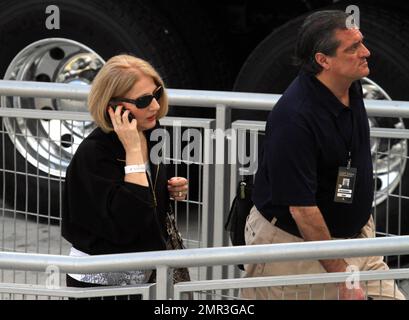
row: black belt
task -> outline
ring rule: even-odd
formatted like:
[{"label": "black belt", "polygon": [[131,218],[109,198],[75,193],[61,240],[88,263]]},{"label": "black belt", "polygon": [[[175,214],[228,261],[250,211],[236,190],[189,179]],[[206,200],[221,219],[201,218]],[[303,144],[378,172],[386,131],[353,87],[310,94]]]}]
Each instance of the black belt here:
[{"label": "black belt", "polygon": [[294,236],[301,238],[303,238],[300,233],[297,227],[296,226],[296,231],[292,228],[285,224],[281,223],[277,217],[274,217],[271,221],[274,219],[276,219],[276,221],[274,225],[280,229]]},{"label": "black belt", "polygon": [[[261,211],[259,211],[261,214],[265,219],[270,221],[270,224],[275,218],[276,220],[276,222],[274,224],[276,227],[294,236],[301,238],[303,238],[296,224],[295,231],[293,227],[286,225],[288,224],[283,224],[282,219],[280,222],[280,219],[276,217],[274,217],[271,219],[267,219]],[[354,239],[361,235],[361,232],[357,232],[352,236],[339,237],[335,237],[335,238],[344,239]]]},{"label": "black belt", "polygon": [[302,238],[301,234],[300,234],[298,229],[296,225],[295,226],[295,231],[294,228],[282,223],[282,221],[280,221],[278,217],[273,216],[273,217],[268,216],[261,211],[256,207],[257,211],[268,221],[269,221],[271,224],[273,220],[276,219],[276,221],[274,224],[275,226],[292,235]]}]

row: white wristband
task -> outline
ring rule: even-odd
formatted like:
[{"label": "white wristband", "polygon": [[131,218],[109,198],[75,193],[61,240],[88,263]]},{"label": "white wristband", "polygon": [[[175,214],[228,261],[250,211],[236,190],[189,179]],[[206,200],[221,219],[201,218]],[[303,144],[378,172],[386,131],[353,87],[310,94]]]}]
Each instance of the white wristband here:
[{"label": "white wristband", "polygon": [[139,165],[133,165],[125,166],[125,174],[136,173],[142,173],[146,172],[146,166],[143,164]]}]

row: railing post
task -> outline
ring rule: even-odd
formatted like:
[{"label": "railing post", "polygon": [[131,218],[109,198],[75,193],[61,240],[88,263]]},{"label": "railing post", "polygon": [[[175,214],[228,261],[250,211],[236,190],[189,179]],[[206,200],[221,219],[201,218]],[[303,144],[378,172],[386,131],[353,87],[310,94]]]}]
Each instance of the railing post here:
[{"label": "railing post", "polygon": [[[214,182],[215,174],[214,166],[213,134],[215,125],[215,121],[213,121],[208,127],[204,129],[203,150],[202,158],[203,162],[202,189],[202,204],[203,202],[202,210],[201,243],[201,247],[208,248],[213,247],[214,205],[215,197],[214,187],[212,181]],[[212,267],[206,266],[199,268],[199,279],[212,279]]]},{"label": "railing post", "polygon": [[156,299],[159,300],[168,300],[169,298],[173,296],[173,285],[172,281],[173,277],[171,277],[170,271],[173,270],[166,266],[158,266],[156,270]]},{"label": "railing post", "polygon": [[[227,238],[224,226],[229,206],[227,199],[229,199],[230,180],[229,177],[230,173],[229,168],[226,135],[226,130],[231,127],[231,109],[224,105],[216,105],[216,110],[215,155],[215,162],[214,205],[215,211],[214,209],[213,247],[219,247],[227,245]],[[221,266],[215,266],[213,269],[213,279],[221,279],[227,272],[226,268]]]}]

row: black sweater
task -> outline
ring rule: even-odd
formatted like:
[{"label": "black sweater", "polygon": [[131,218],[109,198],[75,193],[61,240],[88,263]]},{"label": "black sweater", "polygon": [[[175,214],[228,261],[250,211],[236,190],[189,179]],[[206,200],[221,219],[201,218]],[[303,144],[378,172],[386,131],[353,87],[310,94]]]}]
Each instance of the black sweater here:
[{"label": "black sweater", "polygon": [[[167,188],[167,180],[166,169],[164,165],[154,165],[150,163],[153,185],[156,179],[155,193],[157,200],[157,208],[154,204],[153,186],[146,187],[124,181],[125,151],[115,132],[107,134],[97,128],[82,142],[67,169],[65,184],[62,220],[62,236],[77,249],[91,255],[149,251],[166,249],[165,240],[166,236],[165,215],[169,205],[169,194]],[[148,142],[148,149],[153,148],[149,138],[152,130],[144,132]]]}]

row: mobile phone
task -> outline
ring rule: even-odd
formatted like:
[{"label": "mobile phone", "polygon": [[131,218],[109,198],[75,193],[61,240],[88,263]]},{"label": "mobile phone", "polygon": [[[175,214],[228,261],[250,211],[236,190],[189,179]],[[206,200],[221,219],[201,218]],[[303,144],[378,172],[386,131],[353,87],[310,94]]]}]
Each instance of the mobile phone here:
[{"label": "mobile phone", "polygon": [[[134,118],[135,120],[135,118],[132,113],[129,112],[128,117],[129,122],[131,122]],[[114,112],[117,110],[115,109],[121,105],[113,104],[110,103],[109,106],[112,107]],[[127,109],[123,107],[121,111],[121,117]]]}]

